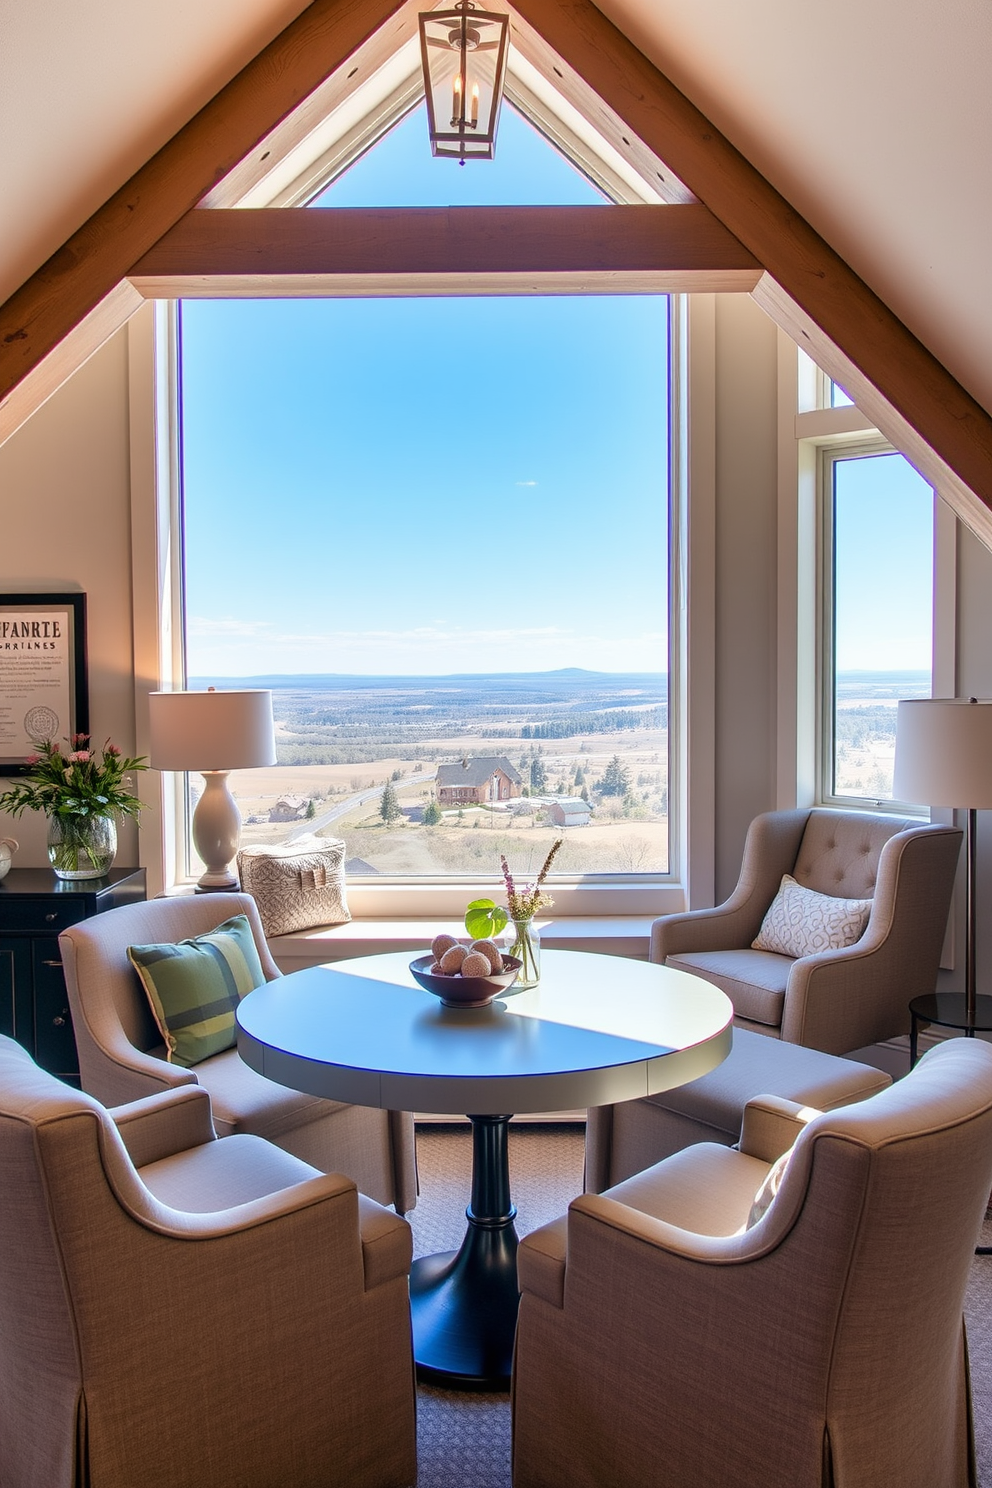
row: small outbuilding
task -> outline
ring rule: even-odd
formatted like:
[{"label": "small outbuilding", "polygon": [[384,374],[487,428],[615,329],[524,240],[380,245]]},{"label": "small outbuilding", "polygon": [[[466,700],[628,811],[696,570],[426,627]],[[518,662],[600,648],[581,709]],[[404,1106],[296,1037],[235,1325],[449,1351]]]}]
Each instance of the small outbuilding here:
[{"label": "small outbuilding", "polygon": [[591,809],[587,802],[579,798],[558,797],[546,805],[546,810],[550,821],[555,825],[563,828],[588,825],[591,817]]}]

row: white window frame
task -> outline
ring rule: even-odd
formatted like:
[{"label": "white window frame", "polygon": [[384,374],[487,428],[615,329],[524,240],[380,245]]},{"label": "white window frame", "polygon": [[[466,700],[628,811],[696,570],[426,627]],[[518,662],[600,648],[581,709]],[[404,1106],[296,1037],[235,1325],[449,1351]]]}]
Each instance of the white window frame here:
[{"label": "white window frame", "polygon": [[[135,317],[129,336],[133,371],[131,408],[133,461],[143,467],[133,483],[135,510],[156,512],[154,523],[136,521],[133,534],[136,635],[144,636],[142,665],[136,665],[139,752],[148,753],[147,693],[157,688],[184,687],[181,462],[179,444],[179,363],[177,303],[160,301]],[[684,669],[676,663],[681,647],[681,607],[675,563],[676,532],[684,530],[685,461],[680,434],[687,422],[684,408],[685,380],[676,370],[683,359],[684,312],[676,313],[680,297],[670,297],[669,485],[670,489],[669,596],[669,873],[662,875],[612,875],[607,879],[555,879],[554,918],[658,915],[683,908],[679,818],[683,781],[675,775],[680,757],[676,740]],[[349,884],[349,905],[356,918],[460,918],[467,902],[498,887],[496,880],[384,880]],[[142,833],[142,851],[152,893],[189,888],[196,878],[187,860],[188,826],[187,794],[174,776],[149,772],[147,787],[160,832]]]},{"label": "white window frame", "polygon": [[[688,573],[693,567],[694,611],[712,607],[712,554],[701,564],[690,559],[688,540],[689,467],[700,464],[696,429],[691,438],[687,402],[698,397],[697,351],[690,352],[690,296],[671,295],[669,325],[669,607],[669,872],[664,875],[616,875],[605,881],[554,881],[554,918],[659,915],[685,908],[692,855],[694,899],[712,903],[712,781],[705,767],[692,771],[702,808],[693,819],[693,852],[690,856],[688,690]],[[135,486],[137,503],[156,512],[157,529],[171,534],[168,546],[153,540],[140,522],[135,526],[133,571],[136,621],[141,611],[144,661],[135,667],[139,750],[148,753],[147,693],[157,687],[183,687],[182,626],[170,620],[182,616],[181,505],[178,436],[178,318],[175,303],[158,303],[143,339],[137,331],[131,344],[134,367],[131,407],[133,448],[159,450],[157,462],[147,459]],[[410,48],[395,55],[340,111],[324,120],[237,204],[244,206],[302,206],[390,129],[417,101],[419,64]],[[661,201],[655,189],[560,94],[555,85],[511,49],[507,95],[525,117],[616,203]],[[493,879],[480,882],[357,882],[349,887],[349,904],[356,918],[461,916],[466,900],[494,889]],[[181,844],[188,843],[187,794],[172,778],[149,771],[147,790],[155,797],[161,832],[141,832],[151,893],[190,886],[193,879]],[[693,690],[704,701],[694,707],[693,756],[705,756],[712,777],[712,660],[705,641],[693,655]],[[705,490],[712,506],[712,480],[693,478],[694,507]],[[712,370],[705,386],[712,400]]]},{"label": "white window frame", "polygon": [[870,437],[821,444],[817,451],[819,597],[818,615],[817,758],[818,801],[821,805],[846,809],[861,809],[883,814],[925,816],[920,806],[908,806],[896,800],[836,792],[832,787],[835,771],[836,730],[835,723],[835,642],[836,620],[835,571],[835,469],[841,461],[900,454],[880,433]]},{"label": "white window frame", "polygon": [[[917,806],[828,794],[825,788],[825,694],[831,678],[829,659],[824,658],[822,641],[829,627],[824,608],[827,589],[823,568],[825,505],[824,463],[847,454],[901,453],[856,406],[829,407],[829,380],[783,331],[779,333],[779,517],[780,549],[785,559],[780,580],[779,648],[779,700],[782,711],[777,798],[777,805],[822,805],[927,817]],[[946,501],[934,499],[934,531],[932,688],[935,696],[954,696],[956,675],[956,565],[957,519]],[[930,811],[930,819],[943,819],[946,813]]]}]

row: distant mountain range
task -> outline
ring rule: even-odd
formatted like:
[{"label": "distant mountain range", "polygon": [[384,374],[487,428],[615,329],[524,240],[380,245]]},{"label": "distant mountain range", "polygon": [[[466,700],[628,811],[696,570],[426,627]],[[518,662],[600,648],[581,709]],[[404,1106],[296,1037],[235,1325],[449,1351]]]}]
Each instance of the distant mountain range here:
[{"label": "distant mountain range", "polygon": [[839,700],[849,698],[886,700],[929,697],[931,693],[931,672],[922,670],[879,671],[875,670],[838,671],[836,681],[837,696]]},{"label": "distant mountain range", "polygon": [[667,674],[663,672],[600,672],[577,668],[563,668],[555,670],[494,673],[461,673],[438,675],[275,674],[239,677],[207,676],[190,677],[189,684],[192,688],[218,687],[225,689],[257,688],[285,692],[325,692],[366,691],[504,693],[567,697],[603,695],[637,697],[643,702],[667,700]]}]

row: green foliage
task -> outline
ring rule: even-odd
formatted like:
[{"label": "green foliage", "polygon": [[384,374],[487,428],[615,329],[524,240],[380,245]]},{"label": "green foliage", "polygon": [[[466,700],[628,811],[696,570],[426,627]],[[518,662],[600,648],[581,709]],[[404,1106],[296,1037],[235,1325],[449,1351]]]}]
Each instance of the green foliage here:
[{"label": "green foliage", "polygon": [[142,803],[129,789],[129,772],[147,769],[144,757],[126,757],[109,740],[104,744],[101,757],[89,747],[89,735],[77,734],[70,739],[71,749],[65,752],[51,739],[39,743],[38,753],[28,758],[25,776],[0,797],[0,809],[16,817],[26,810],[40,811],[49,817],[69,818],[99,815],[137,818]]},{"label": "green foliage", "polygon": [[307,803],[305,814],[305,818],[308,820],[313,820],[316,815],[316,808],[314,799],[310,798]]},{"label": "green foliage", "polygon": [[424,824],[428,826],[437,826],[443,819],[443,813],[437,801],[433,798],[427,805],[424,810],[423,819]]},{"label": "green foliage", "polygon": [[395,787],[391,781],[387,781],[383,789],[380,801],[379,814],[383,822],[390,824],[402,815]]},{"label": "green foliage", "polygon": [[626,797],[630,793],[631,783],[629,770],[622,762],[619,756],[615,754],[607,766],[597,788],[602,796]]},{"label": "green foliage", "polygon": [[464,920],[466,930],[473,940],[491,938],[502,930],[508,922],[508,912],[490,899],[483,898],[472,902],[467,907]]},{"label": "green foliage", "polygon": [[554,718],[541,723],[528,724],[521,727],[520,737],[524,739],[560,739],[572,737],[578,734],[605,733],[623,730],[656,729],[667,727],[667,705],[644,709],[619,709],[599,711],[594,713],[572,713],[567,716]]},{"label": "green foliage", "polygon": [[532,793],[541,794],[547,790],[547,774],[543,761],[537,757],[532,760],[530,768],[530,788]]}]

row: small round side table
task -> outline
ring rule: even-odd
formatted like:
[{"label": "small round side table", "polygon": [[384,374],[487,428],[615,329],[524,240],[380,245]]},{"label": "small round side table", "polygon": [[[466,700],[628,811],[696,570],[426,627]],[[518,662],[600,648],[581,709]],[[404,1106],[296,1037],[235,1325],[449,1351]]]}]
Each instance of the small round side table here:
[{"label": "small round side table", "polygon": [[912,1000],[909,1005],[911,1016],[910,1057],[910,1067],[915,1066],[918,1058],[918,1031],[920,1023],[944,1026],[964,1031],[966,1036],[973,1037],[976,1031],[992,1031],[992,996],[977,996],[974,1020],[968,1018],[965,995],[957,993],[938,993],[923,995]]}]

